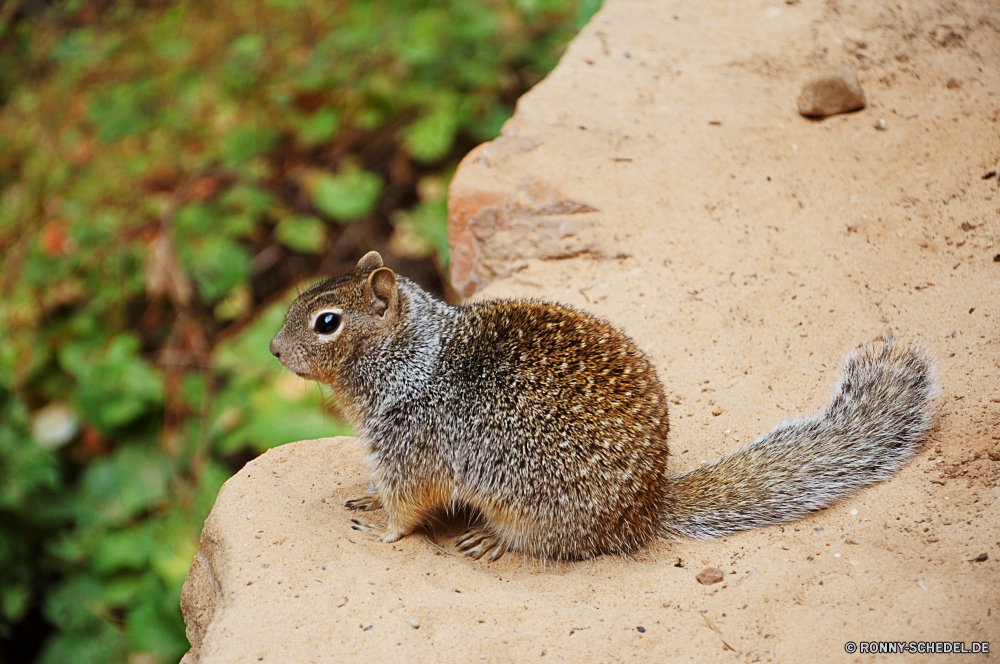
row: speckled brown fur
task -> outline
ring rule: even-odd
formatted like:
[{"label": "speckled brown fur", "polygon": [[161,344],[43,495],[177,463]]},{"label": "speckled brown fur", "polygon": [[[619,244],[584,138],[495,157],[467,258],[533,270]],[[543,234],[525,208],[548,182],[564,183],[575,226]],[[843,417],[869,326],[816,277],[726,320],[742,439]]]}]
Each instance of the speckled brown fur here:
[{"label": "speckled brown fur", "polygon": [[[351,272],[310,289],[295,301],[270,349],[286,367],[301,376],[328,384],[369,451],[376,493],[347,503],[354,510],[385,509],[387,523],[380,526],[357,520],[355,527],[394,542],[425,520],[434,509],[470,506],[482,519],[457,543],[472,556],[493,559],[512,549],[545,559],[567,560],[634,551],[658,536],[683,535],[705,537],[796,518],[892,473],[912,455],[930,423],[929,401],[935,388],[931,363],[917,345],[900,350],[891,339],[863,348],[848,360],[837,394],[826,410],[814,418],[783,424],[748,447],[693,472],[667,477],[667,404],[654,367],[628,337],[605,322],[567,306],[533,301],[493,301],[455,308],[434,299],[411,282],[387,270],[373,251]],[[340,325],[330,333],[313,330],[319,315]]]}]

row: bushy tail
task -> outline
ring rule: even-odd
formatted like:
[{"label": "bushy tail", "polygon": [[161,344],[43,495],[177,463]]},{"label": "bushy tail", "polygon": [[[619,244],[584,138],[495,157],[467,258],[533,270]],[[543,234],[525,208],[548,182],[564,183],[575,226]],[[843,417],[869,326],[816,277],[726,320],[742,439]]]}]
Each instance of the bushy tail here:
[{"label": "bushy tail", "polygon": [[833,398],[819,415],[780,424],[749,445],[700,468],[667,478],[661,528],[661,535],[707,538],[798,519],[862,488],[891,476],[913,457],[930,426],[933,415],[930,403],[938,391],[933,359],[917,342],[901,347],[888,333],[881,341],[863,345],[846,358]]}]

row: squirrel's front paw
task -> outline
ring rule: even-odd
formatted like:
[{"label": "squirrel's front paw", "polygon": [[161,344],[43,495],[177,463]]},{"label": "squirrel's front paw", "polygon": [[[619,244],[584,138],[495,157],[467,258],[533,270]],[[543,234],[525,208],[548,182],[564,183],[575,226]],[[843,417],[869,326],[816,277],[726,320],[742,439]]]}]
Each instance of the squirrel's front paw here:
[{"label": "squirrel's front paw", "polygon": [[349,500],[344,504],[347,509],[358,511],[370,511],[380,509],[383,507],[381,500],[376,494],[372,493],[353,499]]},{"label": "squirrel's front paw", "polygon": [[491,562],[500,558],[507,552],[507,545],[500,540],[484,526],[472,526],[456,542],[457,547],[467,555],[477,560],[488,553],[486,561]]},{"label": "squirrel's front paw", "polygon": [[356,519],[352,519],[353,525],[351,529],[374,535],[383,543],[391,543],[399,540],[403,534],[397,530],[390,529],[387,525],[373,524]]}]

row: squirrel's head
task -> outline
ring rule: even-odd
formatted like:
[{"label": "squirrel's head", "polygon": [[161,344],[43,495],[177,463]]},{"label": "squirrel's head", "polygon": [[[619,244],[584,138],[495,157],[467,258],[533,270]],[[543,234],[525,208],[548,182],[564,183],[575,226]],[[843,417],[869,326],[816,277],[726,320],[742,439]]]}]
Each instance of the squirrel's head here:
[{"label": "squirrel's head", "polygon": [[381,256],[373,251],[362,257],[355,269],[345,275],[320,283],[299,296],[292,304],[281,329],[269,344],[270,352],[289,370],[304,378],[334,384],[341,375],[346,364],[362,355],[367,349],[391,333],[400,315],[400,302],[395,275],[391,269],[384,267]]}]

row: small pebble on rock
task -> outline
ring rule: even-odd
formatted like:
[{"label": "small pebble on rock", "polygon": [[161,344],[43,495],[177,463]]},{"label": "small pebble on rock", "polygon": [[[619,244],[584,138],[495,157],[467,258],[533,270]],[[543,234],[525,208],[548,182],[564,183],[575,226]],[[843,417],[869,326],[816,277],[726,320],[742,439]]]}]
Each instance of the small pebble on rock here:
[{"label": "small pebble on rock", "polygon": [[705,568],[696,575],[696,580],[703,585],[711,585],[720,582],[724,579],[724,573],[718,568],[710,566]]},{"label": "small pebble on rock", "polygon": [[645,633],[646,629],[642,626],[637,626],[637,628],[636,628],[639,633]]},{"label": "small pebble on rock", "polygon": [[798,101],[799,113],[805,117],[818,118],[863,109],[866,104],[865,96],[858,80],[857,73],[850,67],[843,65],[832,68],[829,72],[811,80],[804,85]]},{"label": "small pebble on rock", "polygon": [[962,29],[956,26],[946,25],[940,25],[933,30],[931,34],[932,39],[940,46],[953,46],[963,41],[964,37]]},{"label": "small pebble on rock", "polygon": [[420,627],[420,621],[416,618],[409,618],[409,623],[412,628],[417,629]]},{"label": "small pebble on rock", "polygon": [[874,125],[877,130],[885,130],[887,127],[885,120],[883,118],[879,118],[875,123]]},{"label": "small pebble on rock", "polygon": [[956,89],[961,87],[961,82],[959,79],[952,77],[947,80],[946,85],[947,89]]},{"label": "small pebble on rock", "polygon": [[984,562],[988,560],[988,554],[984,552],[984,553],[979,554],[977,557],[972,560],[972,562]]}]

